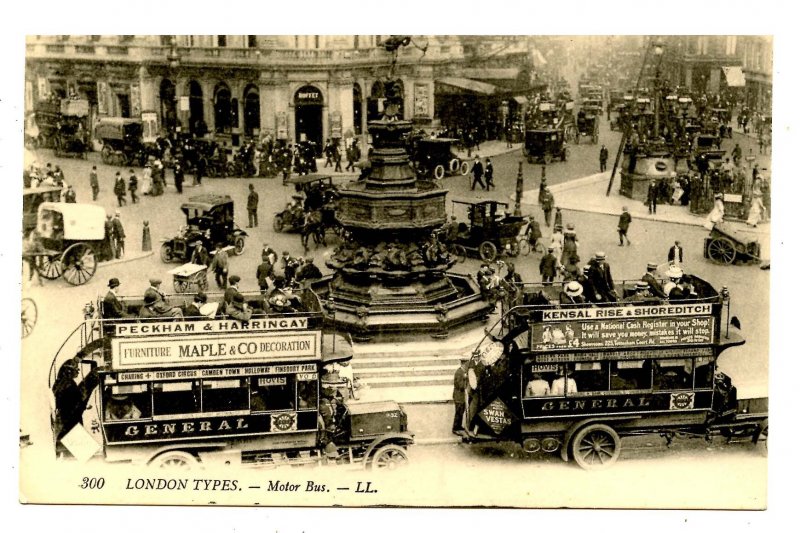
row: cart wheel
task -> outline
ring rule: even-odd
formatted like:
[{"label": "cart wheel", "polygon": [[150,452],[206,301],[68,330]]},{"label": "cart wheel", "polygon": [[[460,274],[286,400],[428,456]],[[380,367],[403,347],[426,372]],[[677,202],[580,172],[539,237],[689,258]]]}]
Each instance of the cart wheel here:
[{"label": "cart wheel", "polygon": [[458,263],[463,263],[466,259],[467,255],[467,251],[464,246],[459,244],[454,244],[452,252],[456,256]]},{"label": "cart wheel", "polygon": [[525,256],[529,255],[531,251],[531,247],[530,244],[527,239],[521,239],[518,243],[519,254]]},{"label": "cart wheel", "polygon": [[368,464],[370,469],[378,469],[395,470],[408,464],[408,458],[405,450],[400,446],[393,444],[389,444],[379,448],[374,453],[371,460]]},{"label": "cart wheel", "polygon": [[173,286],[176,293],[183,293],[187,291],[189,286],[189,282],[184,279],[173,279]]},{"label": "cart wheel", "polygon": [[434,169],[433,174],[435,179],[438,180],[442,180],[445,175],[445,169],[443,165],[439,164]]},{"label": "cart wheel", "polygon": [[63,277],[70,285],[82,285],[91,279],[95,272],[97,267],[97,259],[92,247],[85,243],[76,243],[67,248],[60,259],[64,269],[63,273]]},{"label": "cart wheel", "polygon": [[197,458],[189,453],[177,450],[171,450],[163,453],[154,458],[149,464],[150,465],[158,468],[179,471],[191,470],[193,468],[198,464]]},{"label": "cart wheel", "polygon": [[454,158],[450,161],[449,166],[449,170],[451,174],[454,174],[460,171],[460,162],[458,158]]},{"label": "cart wheel", "polygon": [[46,256],[37,256],[35,262],[37,271],[40,276],[46,278],[44,279],[53,280],[58,279],[63,274],[63,266],[60,261],[60,260],[54,257]]},{"label": "cart wheel", "polygon": [[726,264],[732,264],[736,257],[736,251],[734,243],[729,239],[723,237],[711,240],[708,245],[708,256],[715,262]]},{"label": "cart wheel", "polygon": [[470,168],[469,163],[465,161],[460,163],[460,171],[463,176],[467,176],[469,172]]},{"label": "cart wheel", "polygon": [[208,280],[206,275],[203,275],[203,276],[199,278],[197,284],[199,289],[203,291],[206,291],[208,287]]},{"label": "cart wheel", "polygon": [[602,424],[590,424],[579,431],[573,438],[571,446],[572,455],[578,465],[582,468],[588,470],[605,468],[611,465],[616,461],[620,454],[621,442],[617,433],[609,426]]},{"label": "cart wheel", "polygon": [[38,310],[35,301],[29,298],[23,298],[21,304],[21,328],[22,338],[27,337],[33,330],[38,318]]},{"label": "cart wheel", "polygon": [[497,248],[491,241],[485,241],[479,245],[479,253],[482,259],[489,262],[493,261],[497,255]]},{"label": "cart wheel", "polygon": [[284,224],[283,217],[279,214],[274,217],[273,222],[273,229],[277,232],[281,232],[283,228]]},{"label": "cart wheel", "polygon": [[243,254],[245,246],[245,241],[244,237],[240,235],[235,238],[234,243],[234,251],[235,255],[239,256]]},{"label": "cart wheel", "polygon": [[164,243],[160,249],[160,255],[162,262],[167,263],[171,262],[173,258],[173,250],[171,245]]}]

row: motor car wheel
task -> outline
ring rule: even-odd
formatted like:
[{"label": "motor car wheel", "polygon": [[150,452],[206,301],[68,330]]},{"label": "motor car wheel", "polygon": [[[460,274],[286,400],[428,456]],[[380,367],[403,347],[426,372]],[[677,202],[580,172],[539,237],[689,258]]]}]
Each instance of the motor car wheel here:
[{"label": "motor car wheel", "polygon": [[489,262],[494,261],[497,255],[497,248],[491,241],[485,241],[479,245],[479,253],[482,259]]},{"label": "motor car wheel", "polygon": [[436,180],[440,180],[444,178],[445,174],[445,169],[443,165],[439,164],[434,169],[433,173],[434,177]]},{"label": "motor car wheel", "polygon": [[173,258],[173,251],[172,246],[167,243],[163,243],[160,249],[160,257],[162,262],[167,263],[171,262]]},{"label": "motor car wheel", "polygon": [[243,254],[245,246],[245,241],[244,237],[240,235],[235,238],[234,243],[234,251],[235,255],[239,256]]},{"label": "motor car wheel", "polygon": [[469,163],[465,161],[460,163],[460,171],[463,176],[467,176],[469,172],[470,168]]}]

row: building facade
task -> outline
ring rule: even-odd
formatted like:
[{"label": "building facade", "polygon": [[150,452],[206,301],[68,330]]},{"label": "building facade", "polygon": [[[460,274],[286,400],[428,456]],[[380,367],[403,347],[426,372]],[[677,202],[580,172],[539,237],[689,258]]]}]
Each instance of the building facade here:
[{"label": "building facade", "polygon": [[[518,39],[506,37],[475,39],[453,36],[416,36],[394,56],[381,45],[387,36],[283,36],[221,35],[137,36],[70,35],[66,36],[29,36],[26,45],[26,112],[35,111],[36,102],[48,97],[77,97],[89,100],[93,117],[138,117],[143,113],[155,113],[161,128],[176,128],[199,135],[212,134],[235,145],[243,138],[270,136],[292,142],[308,139],[321,144],[327,138],[365,137],[367,121],[379,117],[384,103],[383,83],[390,74],[398,81],[403,98],[402,116],[422,126],[436,126],[437,97],[452,104],[452,97],[483,97],[492,115],[517,92],[527,90],[530,72],[524,68],[526,48]],[[469,83],[470,75],[490,82],[487,88]],[[484,68],[487,60],[499,68]]]},{"label": "building facade", "polygon": [[765,115],[771,115],[772,103],[773,42],[771,36],[740,36],[738,52],[742,62],[742,66],[746,82],[745,89],[745,102],[748,107]]}]

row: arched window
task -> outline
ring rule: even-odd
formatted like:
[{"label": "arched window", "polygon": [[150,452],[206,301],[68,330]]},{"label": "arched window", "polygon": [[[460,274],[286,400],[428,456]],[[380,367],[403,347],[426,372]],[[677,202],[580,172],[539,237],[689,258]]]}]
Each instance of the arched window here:
[{"label": "arched window", "polygon": [[192,133],[199,136],[203,136],[208,132],[208,128],[204,119],[203,98],[203,93],[201,85],[197,81],[193,80],[189,82],[189,126]]},{"label": "arched window", "polygon": [[177,107],[175,85],[171,80],[164,78],[160,85],[159,96],[161,104],[161,121],[164,127],[170,130],[177,126],[178,119],[177,114]]},{"label": "arched window", "polygon": [[354,132],[357,136],[363,134],[362,127],[362,108],[363,96],[359,84],[355,83],[353,86],[353,118]]},{"label": "arched window", "polygon": [[215,133],[230,133],[232,125],[232,110],[231,93],[229,87],[224,82],[218,84],[215,88],[214,95],[215,129]]},{"label": "arched window", "polygon": [[246,136],[251,136],[258,135],[260,128],[260,100],[258,87],[254,85],[248,85],[245,89],[243,97],[244,99],[244,132]]}]

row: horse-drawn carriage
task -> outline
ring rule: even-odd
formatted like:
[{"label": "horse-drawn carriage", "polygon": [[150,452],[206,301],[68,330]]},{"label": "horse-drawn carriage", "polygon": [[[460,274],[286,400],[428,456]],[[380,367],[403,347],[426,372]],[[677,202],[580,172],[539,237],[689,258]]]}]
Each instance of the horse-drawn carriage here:
[{"label": "horse-drawn carriage", "polygon": [[113,117],[104,117],[95,125],[95,137],[102,142],[101,158],[103,163],[130,166],[136,164],[143,167],[150,155],[161,157],[158,146],[154,144],[145,143],[143,139],[144,125],[140,119]]},{"label": "horse-drawn carriage", "polygon": [[308,237],[313,236],[317,244],[325,244],[325,235],[330,230],[339,235],[341,231],[341,226],[335,216],[338,192],[336,187],[333,183],[332,176],[325,175],[310,174],[290,177],[286,184],[294,185],[296,193],[292,196],[292,200],[285,209],[277,213],[273,220],[273,229],[277,232],[300,232],[303,237],[303,245],[307,248]]},{"label": "horse-drawn carriage", "polygon": [[35,241],[23,254],[29,260],[33,262],[39,275],[45,279],[52,280],[62,277],[71,285],[80,285],[89,281],[95,273],[98,263],[104,255],[102,248],[105,239],[105,211],[102,207],[89,204],[80,204],[45,202],[39,205]]},{"label": "horse-drawn carriage", "polygon": [[545,128],[528,129],[526,132],[524,151],[528,163],[541,162],[548,164],[557,158],[563,161],[567,160],[569,153],[566,140],[567,134],[565,128]]},{"label": "horse-drawn carriage", "polygon": [[732,264],[736,261],[760,261],[760,244],[757,238],[752,234],[738,229],[729,223],[719,222],[714,225],[709,235],[705,238],[704,251],[704,257],[718,263],[727,264]]}]

